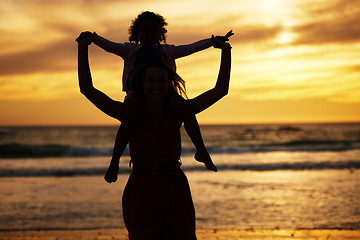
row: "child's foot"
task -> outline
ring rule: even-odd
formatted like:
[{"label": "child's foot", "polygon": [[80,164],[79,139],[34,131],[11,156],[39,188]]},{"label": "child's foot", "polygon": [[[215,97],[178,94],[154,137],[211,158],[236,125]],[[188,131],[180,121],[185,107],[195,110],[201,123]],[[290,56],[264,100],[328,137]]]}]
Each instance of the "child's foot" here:
[{"label": "child's foot", "polygon": [[195,154],[195,159],[200,162],[204,163],[207,169],[213,171],[217,172],[217,168],[212,161],[212,160],[209,154],[206,152],[197,151]]}]

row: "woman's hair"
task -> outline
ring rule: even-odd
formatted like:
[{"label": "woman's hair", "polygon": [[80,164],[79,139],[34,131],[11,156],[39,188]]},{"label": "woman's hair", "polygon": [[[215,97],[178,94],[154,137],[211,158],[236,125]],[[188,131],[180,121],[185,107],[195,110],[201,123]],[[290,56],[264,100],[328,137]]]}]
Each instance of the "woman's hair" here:
[{"label": "woman's hair", "polygon": [[132,42],[138,43],[139,41],[138,37],[141,24],[142,21],[148,19],[156,21],[159,25],[160,35],[160,42],[164,41],[165,43],[166,41],[166,37],[165,35],[167,31],[165,27],[168,25],[164,17],[159,14],[153,12],[145,11],[139,14],[132,22],[132,24],[129,29],[129,35],[130,33],[129,41]]},{"label": "woman's hair", "polygon": [[130,89],[138,93],[142,94],[144,90],[143,87],[145,81],[146,75],[147,70],[150,68],[159,68],[164,70],[167,72],[169,87],[169,93],[170,95],[174,93],[175,92],[180,95],[186,98],[187,98],[186,90],[185,85],[185,81],[172,69],[166,65],[160,62],[151,62],[140,67],[135,71],[130,80]]}]

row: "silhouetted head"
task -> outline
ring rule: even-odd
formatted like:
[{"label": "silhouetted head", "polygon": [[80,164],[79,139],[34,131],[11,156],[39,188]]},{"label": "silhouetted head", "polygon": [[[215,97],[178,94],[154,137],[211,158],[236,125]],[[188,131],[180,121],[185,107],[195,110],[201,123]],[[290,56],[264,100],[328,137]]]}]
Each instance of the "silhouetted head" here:
[{"label": "silhouetted head", "polygon": [[166,95],[170,95],[176,92],[180,95],[186,96],[185,82],[175,71],[166,65],[160,62],[151,62],[153,63],[146,64],[137,69],[133,75],[130,81],[130,85],[132,90],[140,94],[144,94],[148,93],[149,89],[148,90],[149,85],[153,84],[152,88],[156,84],[158,88],[154,88],[152,89],[154,94],[163,94],[164,89],[166,88]]},{"label": "silhouetted head", "polygon": [[167,31],[165,27],[168,25],[164,17],[158,14],[153,12],[146,11],[140,13],[132,22],[132,24],[129,29],[129,35],[130,33],[129,41],[132,42],[139,43],[146,45],[150,45],[157,44],[161,42],[166,42],[166,37],[165,35]]}]

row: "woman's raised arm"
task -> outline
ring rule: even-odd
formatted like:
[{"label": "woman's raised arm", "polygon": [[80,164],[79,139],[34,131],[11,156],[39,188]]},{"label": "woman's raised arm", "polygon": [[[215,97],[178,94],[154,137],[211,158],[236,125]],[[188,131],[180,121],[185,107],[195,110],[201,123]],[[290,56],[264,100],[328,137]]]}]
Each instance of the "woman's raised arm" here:
[{"label": "woman's raised arm", "polygon": [[221,59],[220,68],[217,80],[215,87],[211,89],[192,99],[189,99],[188,102],[193,109],[196,114],[206,109],[212,105],[223,97],[228,94],[231,66],[231,48],[230,44],[222,41],[217,41],[213,43],[215,48],[220,48],[222,52],[221,55]]},{"label": "woman's raised arm", "polygon": [[78,75],[80,91],[83,95],[99,109],[106,114],[121,121],[122,119],[123,102],[115,101],[102,92],[98,90],[93,86],[91,73],[89,64],[88,51],[88,47],[90,43],[91,43],[89,39],[77,39],[78,43]]}]

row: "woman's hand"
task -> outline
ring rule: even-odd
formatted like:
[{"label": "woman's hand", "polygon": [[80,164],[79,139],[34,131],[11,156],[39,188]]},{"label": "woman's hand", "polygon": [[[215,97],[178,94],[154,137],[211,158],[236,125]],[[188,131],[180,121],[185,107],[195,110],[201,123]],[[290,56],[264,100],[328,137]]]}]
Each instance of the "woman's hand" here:
[{"label": "woman's hand", "polygon": [[76,40],[79,44],[85,44],[90,45],[93,41],[96,36],[96,34],[94,33],[88,32],[90,31],[84,31],[86,32],[82,32]]},{"label": "woman's hand", "polygon": [[231,49],[231,45],[228,43],[219,39],[216,36],[215,38],[212,34],[212,39],[211,37],[213,45],[214,48],[225,49]]},{"label": "woman's hand", "polygon": [[226,42],[229,41],[229,37],[230,37],[235,34],[233,33],[231,29],[225,36],[216,36],[212,35],[211,40],[212,38],[213,47],[216,48],[223,49],[227,48],[231,48],[230,44]]},{"label": "woman's hand", "polygon": [[111,162],[109,167],[104,177],[105,181],[109,183],[116,182],[118,177],[118,173],[119,167],[118,163],[116,164],[115,164],[112,162]]}]

